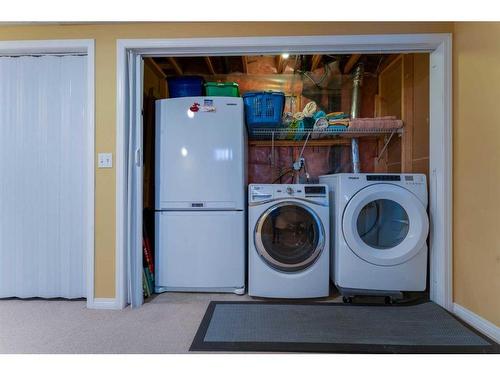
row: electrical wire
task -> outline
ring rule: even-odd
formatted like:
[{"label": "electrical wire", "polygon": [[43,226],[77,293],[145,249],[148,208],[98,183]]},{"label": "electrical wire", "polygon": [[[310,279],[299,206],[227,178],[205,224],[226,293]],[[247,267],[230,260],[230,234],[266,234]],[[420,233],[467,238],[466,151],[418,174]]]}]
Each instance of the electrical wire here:
[{"label": "electrical wire", "polygon": [[307,144],[309,138],[311,134],[311,132],[308,132],[306,139],[304,142],[304,143],[299,156],[299,161],[302,158],[304,150]]},{"label": "electrical wire", "polygon": [[272,183],[274,184],[275,183],[279,180],[286,175],[291,172],[293,172],[293,169],[291,168],[289,168],[284,171],[286,172],[281,173]]}]

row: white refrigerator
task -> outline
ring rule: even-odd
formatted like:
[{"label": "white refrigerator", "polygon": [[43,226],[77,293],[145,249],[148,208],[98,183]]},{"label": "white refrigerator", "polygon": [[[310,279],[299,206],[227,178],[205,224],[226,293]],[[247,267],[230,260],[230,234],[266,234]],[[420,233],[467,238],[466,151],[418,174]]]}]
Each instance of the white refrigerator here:
[{"label": "white refrigerator", "polygon": [[245,287],[246,231],[246,134],[242,99],[229,97],[189,97],[158,100],[156,104],[155,216],[155,292],[172,291],[221,292],[244,293]]}]

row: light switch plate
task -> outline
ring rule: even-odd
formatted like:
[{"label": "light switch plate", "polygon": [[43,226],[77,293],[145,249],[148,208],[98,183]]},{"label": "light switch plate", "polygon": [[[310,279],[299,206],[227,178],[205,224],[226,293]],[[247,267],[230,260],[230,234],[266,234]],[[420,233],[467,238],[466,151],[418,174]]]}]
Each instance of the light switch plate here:
[{"label": "light switch plate", "polygon": [[112,153],[98,153],[98,168],[112,168]]}]

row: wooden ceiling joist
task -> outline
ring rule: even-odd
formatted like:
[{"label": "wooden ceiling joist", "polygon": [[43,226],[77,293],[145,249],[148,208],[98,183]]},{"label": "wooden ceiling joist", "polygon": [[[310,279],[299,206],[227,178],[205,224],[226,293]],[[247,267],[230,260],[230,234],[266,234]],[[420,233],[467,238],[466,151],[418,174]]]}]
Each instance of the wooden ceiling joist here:
[{"label": "wooden ceiling joist", "polygon": [[183,70],[182,69],[175,58],[173,57],[168,57],[168,60],[171,65],[175,71],[177,75],[181,75],[183,74]]},{"label": "wooden ceiling joist", "polygon": [[311,64],[311,68],[310,70],[311,72],[318,68],[320,63],[322,59],[322,55],[313,55],[312,57]]},{"label": "wooden ceiling joist", "polygon": [[282,74],[286,65],[286,59],[285,59],[280,55],[275,57],[276,65],[276,69],[278,74]]},{"label": "wooden ceiling joist", "polygon": [[205,62],[208,68],[210,74],[212,75],[216,75],[216,73],[210,57],[208,56],[205,57]]},{"label": "wooden ceiling joist", "polygon": [[241,57],[242,59],[242,63],[243,73],[248,74],[248,61],[247,56],[243,56]]},{"label": "wooden ceiling joist", "polygon": [[390,54],[392,55],[385,56],[384,59],[379,66],[376,72],[376,74],[379,74],[386,69],[391,65],[398,59],[403,55],[397,54]]},{"label": "wooden ceiling joist", "polygon": [[147,65],[151,67],[151,69],[157,73],[160,77],[165,78],[166,76],[165,72],[163,70],[153,58],[145,58],[144,60]]},{"label": "wooden ceiling joist", "polygon": [[343,73],[345,74],[349,74],[354,65],[357,63],[361,56],[361,54],[352,54],[344,67],[344,69]]}]

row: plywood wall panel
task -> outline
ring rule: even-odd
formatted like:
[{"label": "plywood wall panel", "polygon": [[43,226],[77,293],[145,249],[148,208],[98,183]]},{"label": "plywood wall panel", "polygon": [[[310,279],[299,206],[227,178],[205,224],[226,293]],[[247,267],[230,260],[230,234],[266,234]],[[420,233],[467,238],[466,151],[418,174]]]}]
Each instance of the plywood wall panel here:
[{"label": "plywood wall panel", "polygon": [[417,159],[429,156],[429,54],[425,53],[426,54],[414,54],[414,61],[413,68],[414,76],[413,80],[414,84],[413,102],[414,110],[413,117],[414,115],[413,133],[412,156],[413,159]]},{"label": "plywood wall panel", "polygon": [[[402,57],[396,59],[381,72],[379,76],[378,96],[377,101],[379,116],[395,116],[401,119],[402,111]],[[388,172],[392,172],[397,173],[401,172],[401,137],[393,137],[387,148],[385,157],[388,169]]]},{"label": "plywood wall panel", "polygon": [[424,158],[420,159],[415,159],[412,161],[412,165],[413,173],[422,173],[429,177],[429,158]]}]

